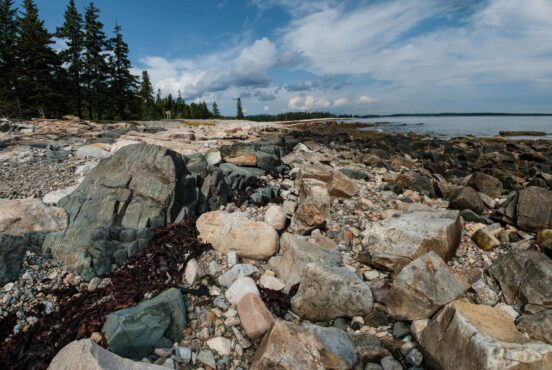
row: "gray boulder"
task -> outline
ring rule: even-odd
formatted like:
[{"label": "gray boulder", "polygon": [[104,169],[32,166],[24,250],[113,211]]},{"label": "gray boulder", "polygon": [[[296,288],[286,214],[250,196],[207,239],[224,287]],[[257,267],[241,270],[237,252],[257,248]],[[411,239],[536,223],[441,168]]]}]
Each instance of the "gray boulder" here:
[{"label": "gray boulder", "polygon": [[303,318],[313,321],[328,321],[340,317],[364,316],[370,313],[373,307],[373,300],[371,291],[367,284],[354,273],[345,267],[324,266],[316,263],[309,263],[302,271],[301,280],[298,291],[291,301],[293,311]]},{"label": "gray boulder", "polygon": [[494,177],[480,172],[475,172],[471,177],[468,183],[468,185],[476,189],[476,190],[493,198],[499,198],[502,194],[503,189],[503,185],[501,181]]},{"label": "gray boulder", "polygon": [[140,359],[151,354],[155,348],[171,347],[173,343],[181,339],[182,332],[186,324],[186,309],[183,297],[179,289],[171,288],[152,299],[144,301],[134,307],[125,309],[109,314],[102,329],[108,345],[113,352],[123,357],[135,359]]},{"label": "gray boulder", "polygon": [[405,266],[420,256],[432,250],[446,261],[454,256],[460,242],[462,227],[458,211],[444,211],[415,211],[407,213],[369,225],[363,233],[363,243],[367,250],[370,264],[375,267],[397,273]]},{"label": "gray boulder", "polygon": [[449,208],[459,210],[469,209],[480,215],[484,212],[485,206],[482,200],[477,191],[470,187],[462,187],[457,189],[452,192],[449,198]]},{"label": "gray boulder", "polygon": [[499,257],[489,269],[491,276],[495,278],[499,284],[505,299],[508,304],[533,304],[549,308],[552,308],[552,272],[552,260],[542,253],[536,251],[526,250],[512,250],[512,251]]},{"label": "gray boulder", "polygon": [[265,175],[265,171],[261,169],[257,168],[249,167],[242,167],[229,163],[222,163],[219,167],[225,177],[226,183],[234,190],[242,190],[250,186],[254,185],[258,178]]},{"label": "gray boulder", "polygon": [[23,262],[25,251],[29,250],[35,252],[40,251],[40,247],[44,238],[43,234],[37,233],[32,233],[21,236],[11,235],[4,235],[0,234],[0,285],[2,285],[18,278],[21,271],[21,267]]},{"label": "gray boulder", "polygon": [[432,251],[415,260],[403,268],[395,278],[386,300],[386,305],[391,316],[399,320],[416,320],[428,318],[440,308],[450,302],[461,296],[468,287],[436,253]]},{"label": "gray boulder", "polygon": [[530,186],[520,191],[505,204],[502,209],[497,211],[494,215],[496,219],[516,226],[521,229],[536,232],[544,229],[548,229],[552,228],[552,191],[544,188],[534,186]]},{"label": "gray boulder", "polygon": [[150,237],[149,228],[163,226],[180,220],[186,216],[196,212],[198,194],[195,179],[187,175],[184,158],[175,152],[163,147],[147,144],[128,145],[115,153],[112,157],[102,160],[88,175],[75,191],[59,201],[59,205],[67,211],[69,224],[66,230],[51,234],[46,238],[43,249],[65,264],[68,268],[80,274],[86,279],[106,274],[131,255],[147,245]]}]

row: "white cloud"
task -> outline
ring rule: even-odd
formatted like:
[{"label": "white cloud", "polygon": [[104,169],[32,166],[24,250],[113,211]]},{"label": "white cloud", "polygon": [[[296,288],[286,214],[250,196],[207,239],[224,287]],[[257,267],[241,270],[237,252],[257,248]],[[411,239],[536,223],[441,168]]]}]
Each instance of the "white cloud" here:
[{"label": "white cloud", "polygon": [[360,96],[358,100],[360,104],[375,104],[380,102],[380,100],[379,99],[364,95],[362,96]]},{"label": "white cloud", "polygon": [[264,106],[263,109],[264,112],[268,112],[270,108],[268,107],[270,106]]},{"label": "white cloud", "polygon": [[302,98],[298,96],[295,96],[291,98],[290,97],[288,105],[290,109],[298,109],[299,105],[301,104]]},{"label": "white cloud", "polygon": [[349,102],[350,101],[346,98],[338,98],[333,101],[333,106],[335,107],[339,107],[347,105]]},{"label": "white cloud", "polygon": [[329,99],[325,97],[318,97],[310,95],[309,96],[303,97],[299,96],[295,96],[289,99],[288,107],[292,109],[296,109],[308,111],[311,110],[324,108],[328,108],[332,105]]}]

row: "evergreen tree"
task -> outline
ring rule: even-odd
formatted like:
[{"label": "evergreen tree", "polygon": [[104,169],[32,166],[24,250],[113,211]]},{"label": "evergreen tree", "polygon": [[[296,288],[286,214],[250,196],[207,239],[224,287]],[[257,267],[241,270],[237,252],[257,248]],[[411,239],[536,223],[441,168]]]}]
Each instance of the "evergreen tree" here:
[{"label": "evergreen tree", "polygon": [[112,49],[112,54],[110,57],[110,61],[111,99],[115,109],[115,116],[118,120],[127,118],[127,109],[131,104],[136,87],[136,77],[130,73],[131,63],[128,57],[129,48],[127,44],[123,39],[120,25],[116,24],[114,30],[114,36],[110,41],[110,45]]},{"label": "evergreen tree", "polygon": [[85,10],[85,32],[84,39],[85,55],[84,59],[85,79],[88,110],[88,115],[91,120],[95,109],[97,118],[101,120],[103,115],[107,99],[106,95],[108,66],[106,60],[105,51],[108,45],[105,34],[103,31],[103,25],[98,19],[99,15],[99,11],[95,6],[92,1]]},{"label": "evergreen tree", "polygon": [[244,119],[244,114],[242,108],[241,102],[241,98],[238,98],[237,101],[237,111],[236,118],[239,119]]},{"label": "evergreen tree", "polygon": [[17,69],[16,53],[17,31],[16,11],[13,7],[13,0],[0,0],[0,115],[13,115],[19,113],[19,104],[17,92]]},{"label": "evergreen tree", "polygon": [[39,19],[38,10],[33,0],[23,0],[24,12],[18,20],[19,36],[17,41],[18,85],[20,89],[21,113],[27,116],[37,114],[47,116],[57,114],[63,100],[59,88],[60,83],[63,77],[57,56],[50,46],[53,42],[49,33],[44,26],[44,22]]},{"label": "evergreen tree", "polygon": [[61,60],[65,65],[70,79],[73,92],[70,99],[74,100],[74,107],[78,116],[82,118],[82,91],[81,87],[82,65],[82,60],[84,35],[82,30],[83,24],[82,18],[77,9],[74,0],[70,0],[65,12],[63,25],[57,29],[56,36],[65,40],[67,48],[60,53]]},{"label": "evergreen tree", "polygon": [[220,112],[218,106],[216,102],[213,102],[212,109],[212,113],[214,118],[216,118],[220,117]]},{"label": "evergreen tree", "polygon": [[141,119],[152,119],[154,112],[154,104],[153,87],[148,73],[145,69],[142,74],[141,86],[139,92],[140,105]]}]

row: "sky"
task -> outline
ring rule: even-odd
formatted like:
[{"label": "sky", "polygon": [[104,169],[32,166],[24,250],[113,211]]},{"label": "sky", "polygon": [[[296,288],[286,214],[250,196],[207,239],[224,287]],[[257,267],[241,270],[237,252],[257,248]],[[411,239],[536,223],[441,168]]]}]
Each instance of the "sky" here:
[{"label": "sky", "polygon": [[[315,0],[95,0],[107,32],[111,32],[116,21],[120,23],[131,51],[130,55],[136,75],[147,68],[155,88],[174,95],[180,91],[187,102],[198,100],[218,103],[223,114],[235,114],[236,97],[240,97],[246,114],[274,114],[289,111],[330,111],[334,113],[367,114],[461,112],[531,112],[552,113],[552,0]],[[36,0],[41,17],[51,31],[62,23],[67,0]],[[77,0],[77,5],[82,11],[89,0]]]}]

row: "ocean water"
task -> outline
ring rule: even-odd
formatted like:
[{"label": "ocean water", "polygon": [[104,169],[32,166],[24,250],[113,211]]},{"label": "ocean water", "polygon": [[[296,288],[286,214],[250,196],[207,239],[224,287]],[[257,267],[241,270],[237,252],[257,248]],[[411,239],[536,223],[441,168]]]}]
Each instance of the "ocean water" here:
[{"label": "ocean water", "polygon": [[450,116],[446,117],[424,116],[419,116],[415,117],[386,117],[344,120],[343,123],[351,122],[372,123],[377,123],[377,127],[369,127],[361,129],[363,130],[374,130],[384,132],[413,132],[447,138],[458,136],[466,136],[471,135],[481,137],[490,137],[497,136],[500,131],[539,131],[546,132],[548,136],[532,137],[527,137],[531,139],[543,139],[552,140],[552,116]]}]

